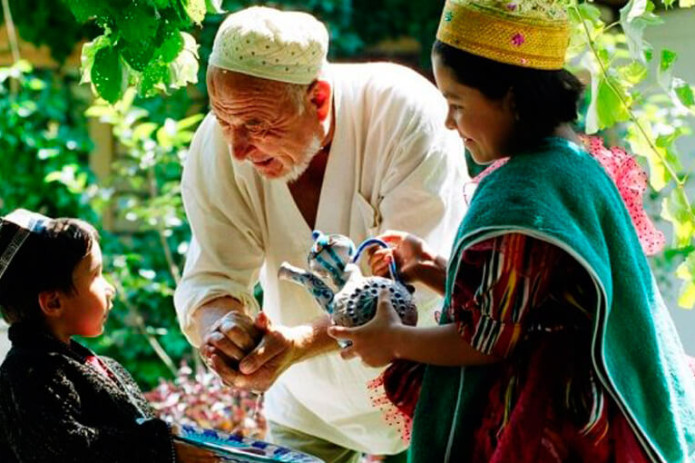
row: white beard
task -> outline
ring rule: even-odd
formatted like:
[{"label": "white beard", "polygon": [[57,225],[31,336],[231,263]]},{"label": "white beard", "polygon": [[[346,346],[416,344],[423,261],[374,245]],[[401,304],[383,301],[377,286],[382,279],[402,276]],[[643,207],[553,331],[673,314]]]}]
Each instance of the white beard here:
[{"label": "white beard", "polygon": [[301,163],[296,164],[284,175],[277,179],[286,183],[290,183],[296,180],[305,172],[314,156],[318,153],[321,148],[321,141],[317,135],[314,135],[309,144],[304,151]]}]

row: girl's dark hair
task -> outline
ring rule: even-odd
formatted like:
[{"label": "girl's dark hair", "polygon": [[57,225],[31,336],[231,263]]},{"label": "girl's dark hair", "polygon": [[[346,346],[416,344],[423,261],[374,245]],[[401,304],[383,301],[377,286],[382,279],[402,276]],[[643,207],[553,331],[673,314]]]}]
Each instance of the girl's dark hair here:
[{"label": "girl's dark hair", "polygon": [[[98,233],[91,225],[78,219],[61,218],[50,221],[40,232],[31,232],[14,257],[6,271],[0,279],[0,309],[4,318],[11,324],[20,321],[42,321],[41,310],[38,301],[40,292],[57,290],[69,293],[74,292],[73,272],[79,262],[91,252],[94,242],[98,241]],[[0,254],[5,250],[19,228],[16,224],[0,219]]]},{"label": "girl's dark hair", "polygon": [[499,100],[505,97],[510,89],[512,91],[518,118],[513,142],[514,148],[519,149],[533,146],[552,133],[560,124],[576,122],[579,100],[584,88],[583,84],[571,73],[565,70],[542,70],[522,67],[495,61],[460,50],[437,40],[433,46],[432,54],[440,59],[442,64],[451,69],[458,81],[462,84],[476,89],[488,98],[494,100]]}]

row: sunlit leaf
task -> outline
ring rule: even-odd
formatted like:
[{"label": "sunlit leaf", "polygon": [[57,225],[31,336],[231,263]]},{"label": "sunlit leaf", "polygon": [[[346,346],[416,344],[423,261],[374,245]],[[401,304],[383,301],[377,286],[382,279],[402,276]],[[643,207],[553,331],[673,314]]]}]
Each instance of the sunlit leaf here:
[{"label": "sunlit leaf", "polygon": [[620,22],[627,39],[628,48],[632,57],[643,62],[647,62],[648,58],[646,54],[645,45],[643,38],[644,30],[647,26],[659,24],[663,21],[653,13],[654,6],[652,2],[647,0],[630,0],[620,11]]},{"label": "sunlit leaf", "polygon": [[692,210],[684,200],[683,193],[680,189],[674,189],[669,196],[663,199],[661,217],[672,223],[674,228],[674,247],[682,247],[690,244],[695,232],[695,217]]},{"label": "sunlit leaf", "polygon": [[91,83],[91,74],[95,56],[97,52],[103,48],[111,46],[111,41],[106,35],[101,35],[94,40],[83,45],[81,53],[81,68],[82,74],[81,83]]},{"label": "sunlit leaf", "polygon": [[197,114],[178,121],[177,126],[178,130],[184,130],[189,129],[195,126],[204,118],[204,114]]},{"label": "sunlit leaf", "polygon": [[206,0],[206,9],[208,13],[213,14],[220,14],[225,12],[225,11],[222,7],[223,0]]},{"label": "sunlit leaf", "polygon": [[691,253],[686,259],[678,268],[675,275],[680,279],[684,281],[682,285],[678,301],[679,306],[683,308],[692,309],[695,305],[695,253]]},{"label": "sunlit leaf", "polygon": [[632,85],[635,85],[643,81],[648,74],[648,68],[642,62],[638,61],[632,61],[627,65],[621,66],[618,70],[618,74],[622,80]]},{"label": "sunlit leaf", "polygon": [[669,173],[663,161],[667,156],[666,150],[662,147],[656,147],[656,153],[650,144],[649,140],[654,138],[648,121],[640,118],[639,122],[642,128],[646,132],[646,136],[639,129],[636,124],[629,124],[626,138],[630,145],[631,151],[634,154],[646,158],[649,166],[649,182],[653,189],[660,192],[668,183],[670,179]]}]

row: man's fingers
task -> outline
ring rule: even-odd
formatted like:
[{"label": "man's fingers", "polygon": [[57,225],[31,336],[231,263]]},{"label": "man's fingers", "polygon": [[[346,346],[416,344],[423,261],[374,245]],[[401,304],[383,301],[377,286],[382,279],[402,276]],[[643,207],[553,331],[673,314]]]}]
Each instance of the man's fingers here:
[{"label": "man's fingers", "polygon": [[264,337],[255,349],[242,360],[239,367],[241,372],[246,375],[250,375],[254,373],[271,360],[284,351],[287,347],[286,343],[284,340],[270,334]]},{"label": "man's fingers", "polygon": [[217,331],[215,331],[206,336],[205,341],[206,345],[214,347],[216,351],[224,356],[237,362],[241,361],[245,357],[245,352],[240,347],[235,344],[227,337],[223,334]]},{"label": "man's fingers", "polygon": [[226,362],[225,362],[224,358],[216,353],[214,353],[209,357],[210,361],[210,365],[215,372],[219,375],[223,382],[225,384],[229,386],[237,386],[237,379],[242,376],[235,370]]},{"label": "man's fingers", "polygon": [[248,352],[252,350],[256,344],[250,331],[251,326],[244,327],[229,320],[221,323],[217,330],[221,333],[244,352]]}]

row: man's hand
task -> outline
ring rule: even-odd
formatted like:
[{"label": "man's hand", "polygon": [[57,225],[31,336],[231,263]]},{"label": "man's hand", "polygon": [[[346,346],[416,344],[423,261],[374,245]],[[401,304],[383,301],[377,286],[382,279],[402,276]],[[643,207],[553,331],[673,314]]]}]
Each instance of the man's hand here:
[{"label": "man's hand", "polygon": [[204,339],[204,344],[201,348],[201,353],[211,367],[218,373],[225,384],[236,385],[236,378],[240,376],[238,368],[239,362],[260,343],[264,332],[256,327],[253,319],[244,313],[233,311],[228,313],[214,323]]},{"label": "man's hand", "polygon": [[297,362],[338,348],[334,340],[326,334],[326,329],[330,324],[330,317],[324,316],[315,320],[310,324],[293,327],[274,325],[262,311],[255,320],[246,314],[238,300],[230,298],[220,298],[198,309],[197,322],[203,335],[203,343],[200,348],[201,353],[209,366],[218,374],[226,385],[259,392],[266,391],[286,369]]},{"label": "man's hand", "polygon": [[261,312],[255,322],[255,328],[264,333],[263,337],[253,350],[244,357],[239,364],[238,373],[231,383],[233,386],[258,392],[264,392],[269,389],[279,376],[283,372],[299,359],[298,345],[301,337],[301,330],[306,327],[291,328],[280,326],[274,326],[265,314]]}]

